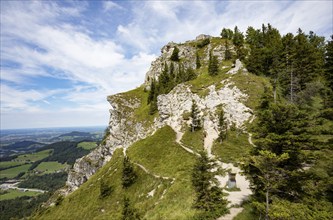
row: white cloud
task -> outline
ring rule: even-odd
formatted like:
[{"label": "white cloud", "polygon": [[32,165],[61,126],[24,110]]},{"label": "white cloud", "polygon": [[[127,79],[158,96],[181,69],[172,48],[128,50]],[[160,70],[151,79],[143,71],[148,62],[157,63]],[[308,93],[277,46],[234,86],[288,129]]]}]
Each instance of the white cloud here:
[{"label": "white cloud", "polygon": [[113,9],[123,9],[121,6],[112,1],[104,1],[103,3],[103,7],[104,11],[109,11]]},{"label": "white cloud", "polygon": [[[306,32],[313,30],[319,35],[325,34],[327,38],[332,32],[332,1],[298,1],[292,2],[276,1],[152,1],[136,2],[130,5],[118,2],[102,1],[102,12],[112,12],[116,9],[122,11],[123,17],[106,20],[117,27],[113,38],[109,37],[107,31],[103,32],[103,39],[95,36],[92,27],[81,21],[87,10],[92,10],[87,2],[73,2],[66,7],[57,2],[32,1],[28,2],[8,2],[1,1],[1,80],[5,80],[1,89],[1,126],[22,126],[14,119],[29,118],[24,126],[39,126],[33,123],[39,115],[44,118],[40,124],[55,126],[75,125],[86,122],[93,126],[92,117],[99,124],[108,118],[108,110],[109,106],[105,99],[107,95],[132,89],[141,84],[152,60],[157,56],[161,47],[170,41],[181,42],[191,39],[202,33],[218,36],[222,27],[233,28],[236,24],[244,33],[249,25],[259,29],[262,23],[270,23],[284,34],[288,32],[296,32],[299,26]],[[54,89],[30,89],[25,87],[32,79],[36,79],[40,76],[66,79],[72,81],[72,87],[66,90]],[[72,103],[70,107],[59,104],[55,110],[47,110],[36,103],[43,103],[48,106],[53,106],[52,97]],[[7,67],[2,64],[7,61],[12,61],[19,64],[16,68]],[[47,115],[53,118],[47,122]],[[59,118],[65,119],[60,123]],[[93,11],[92,15],[100,11]]]}]

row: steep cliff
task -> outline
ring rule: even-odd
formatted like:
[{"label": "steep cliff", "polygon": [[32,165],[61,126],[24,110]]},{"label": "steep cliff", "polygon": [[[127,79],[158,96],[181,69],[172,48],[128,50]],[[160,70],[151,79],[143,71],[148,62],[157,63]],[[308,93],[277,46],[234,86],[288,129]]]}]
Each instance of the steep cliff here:
[{"label": "steep cliff", "polygon": [[[169,43],[162,48],[160,57],[153,61],[151,67],[147,73],[144,84],[140,87],[134,90],[124,93],[109,96],[107,100],[111,103],[109,126],[110,133],[104,145],[100,146],[88,155],[77,160],[69,175],[67,182],[67,193],[72,192],[91,177],[94,173],[109,161],[117,148],[127,148],[134,143],[151,135],[158,129],[166,125],[170,126],[181,136],[187,128],[190,122],[184,115],[188,114],[191,110],[192,99],[197,103],[202,117],[203,128],[206,134],[205,141],[205,147],[210,156],[212,142],[217,138],[218,128],[217,107],[221,106],[224,110],[227,122],[230,126],[234,125],[238,128],[245,130],[244,123],[248,121],[253,113],[248,95],[238,87],[244,81],[251,81],[251,77],[240,61],[236,60],[234,63],[224,60],[225,48],[223,40],[205,35],[199,35],[196,40],[186,42],[182,44]],[[185,69],[190,68],[195,69],[197,56],[202,64],[202,67],[196,70],[198,76],[195,80],[178,84],[167,94],[158,95],[157,102],[158,113],[153,115],[148,115],[147,94],[146,89],[152,79],[158,80],[161,73],[165,65],[171,66],[171,62],[176,71],[181,66]],[[220,74],[215,77],[210,77],[206,71],[210,52],[216,56],[220,63]],[[180,61],[172,61],[170,58],[176,46],[179,50],[179,57]],[[252,85],[247,86],[246,90],[257,87],[261,87],[264,82],[259,81],[254,83],[252,79]],[[232,45],[231,48],[232,53],[234,53]]]}]

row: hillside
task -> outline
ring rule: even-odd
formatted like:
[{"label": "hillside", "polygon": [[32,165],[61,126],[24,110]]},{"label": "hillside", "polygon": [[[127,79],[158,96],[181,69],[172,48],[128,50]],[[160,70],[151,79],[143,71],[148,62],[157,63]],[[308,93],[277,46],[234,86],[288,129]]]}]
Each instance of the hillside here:
[{"label": "hillside", "polygon": [[[222,30],[222,38],[200,35],[194,40],[178,44],[172,42],[161,48],[161,55],[153,62],[147,74],[143,85],[133,90],[107,97],[111,105],[109,127],[101,145],[86,156],[77,160],[69,174],[65,188],[57,192],[45,207],[35,214],[34,219],[111,219],[127,219],[154,219],[252,219],[262,216],[272,219],[329,219],[332,202],[332,185],[331,164],[327,156],[332,154],[331,146],[333,134],[329,129],[333,127],[328,86],[320,92],[315,89],[315,83],[320,83],[324,76],[308,78],[298,74],[300,81],[286,83],[286,72],[278,69],[283,67],[285,53],[277,54],[281,59],[273,61],[275,50],[272,46],[285,46],[288,35],[281,37],[276,29],[268,25],[268,31],[249,29],[246,44],[241,32],[236,28],[231,37],[226,29]],[[305,36],[307,44],[320,54],[319,45],[312,42],[320,38]],[[132,181],[130,186],[124,186],[124,177]],[[289,40],[298,42],[303,32]],[[295,63],[302,59],[296,54],[293,58]],[[289,207],[300,208],[303,212],[295,212]],[[322,188],[314,190],[316,184],[320,184]],[[295,65],[295,73],[302,74]],[[320,56],[313,58],[317,63]]]}]

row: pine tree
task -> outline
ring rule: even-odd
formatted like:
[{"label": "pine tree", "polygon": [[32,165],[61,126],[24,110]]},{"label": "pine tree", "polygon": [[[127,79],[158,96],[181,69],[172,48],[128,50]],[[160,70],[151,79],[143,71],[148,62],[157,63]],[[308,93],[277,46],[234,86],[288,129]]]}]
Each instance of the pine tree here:
[{"label": "pine tree", "polygon": [[201,67],[200,58],[198,52],[196,52],[196,69],[199,69]]},{"label": "pine tree", "polygon": [[230,60],[232,57],[231,50],[230,52],[229,44],[228,40],[225,40],[225,60]]},{"label": "pine tree", "polygon": [[218,61],[217,56],[212,55],[212,52],[210,52],[209,57],[208,71],[209,75],[214,76],[218,74]]},{"label": "pine tree", "polygon": [[172,54],[170,58],[171,61],[175,61],[178,62],[179,61],[179,57],[178,53],[179,55],[179,51],[178,47],[175,46],[173,50]]},{"label": "pine tree", "polygon": [[124,197],[123,203],[122,220],[139,220],[141,219],[138,213],[138,210],[133,207],[129,199],[130,198]]},{"label": "pine tree", "polygon": [[215,177],[220,171],[213,172],[212,170],[216,170],[216,165],[215,161],[208,158],[207,153],[203,152],[200,152],[200,156],[198,157],[193,169],[192,174],[192,184],[194,187],[196,194],[196,198],[195,202],[194,207],[201,211],[201,213],[198,217],[198,219],[215,219],[220,216],[226,214],[228,210],[227,207],[227,200],[223,198],[222,188],[217,187],[217,181]]},{"label": "pine tree", "polygon": [[192,120],[191,127],[191,132],[195,132],[194,131],[201,128],[201,122],[200,113],[197,105],[195,101],[193,100],[192,99],[191,115]]},{"label": "pine tree", "polygon": [[328,84],[329,88],[333,91],[333,35],[331,35],[331,39],[328,42],[326,46],[325,61],[325,74]]},{"label": "pine tree", "polygon": [[221,38],[224,39],[232,40],[233,38],[233,31],[230,29],[223,28],[220,35],[221,35]]},{"label": "pine tree", "polygon": [[259,171],[256,177],[260,182],[263,186],[263,190],[265,195],[265,219],[268,220],[269,218],[269,205],[271,193],[278,189],[281,182],[280,179],[282,179],[285,174],[283,169],[279,167],[280,164],[287,160],[289,156],[288,153],[284,153],[278,156],[270,151],[264,150],[258,152],[260,153],[255,156],[251,156],[249,160],[249,165],[255,167]]},{"label": "pine tree", "polygon": [[135,181],[137,178],[137,176],[133,168],[132,164],[127,156],[125,156],[123,162],[122,182],[122,184],[123,188],[127,188],[131,186]]},{"label": "pine tree", "polygon": [[156,88],[155,84],[156,84],[155,80],[152,80],[151,82],[149,94],[148,95],[147,104],[150,104],[153,100],[155,96],[156,89],[155,86]]},{"label": "pine tree", "polygon": [[226,140],[227,136],[227,122],[225,117],[223,108],[222,107],[219,115],[219,139],[222,144],[223,139],[224,140]]}]

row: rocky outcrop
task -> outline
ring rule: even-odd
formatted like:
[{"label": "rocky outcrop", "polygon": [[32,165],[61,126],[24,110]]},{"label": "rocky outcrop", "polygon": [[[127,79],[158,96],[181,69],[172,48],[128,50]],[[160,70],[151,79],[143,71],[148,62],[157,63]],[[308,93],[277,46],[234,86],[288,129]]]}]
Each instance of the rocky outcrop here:
[{"label": "rocky outcrop", "polygon": [[133,112],[134,109],[140,107],[140,101],[136,99],[130,99],[122,96],[122,94],[115,95],[107,97],[111,105],[110,113],[109,128],[110,134],[107,138],[104,144],[100,146],[87,155],[77,160],[76,161],[72,169],[69,173],[68,178],[66,183],[67,189],[65,194],[72,192],[85,182],[100,168],[110,160],[114,151],[118,148],[126,148],[138,140],[145,138],[153,132],[153,130],[144,127],[141,122],[136,122]]},{"label": "rocky outcrop", "polygon": [[[110,134],[103,144],[84,157],[77,160],[69,174],[67,182],[67,194],[75,190],[86,181],[100,168],[110,160],[114,151],[118,148],[127,148],[135,142],[150,135],[159,128],[169,124],[176,132],[184,131],[191,121],[184,117],[190,113],[193,99],[197,103],[198,107],[201,112],[203,127],[206,133],[205,146],[210,146],[212,141],[217,137],[218,125],[217,107],[221,106],[224,110],[229,125],[233,124],[237,127],[241,128],[245,122],[249,119],[252,114],[251,110],[243,104],[247,97],[230,80],[225,80],[221,82],[223,86],[218,89],[214,85],[208,86],[209,93],[203,97],[192,92],[189,84],[178,84],[170,93],[158,96],[157,101],[159,115],[152,121],[148,123],[143,119],[138,120],[134,113],[136,109],[143,105],[141,98],[135,96],[130,96],[126,93],[109,96],[107,100],[111,103],[109,126]],[[183,44],[176,44],[172,42],[163,47],[161,51],[161,56],[154,61],[146,75],[145,86],[149,85],[152,79],[158,80],[160,75],[163,70],[165,65],[171,66],[172,62],[176,72],[181,64],[185,69],[190,67],[194,69],[196,65],[196,55],[197,51],[196,44],[197,40],[211,39],[211,36],[203,35],[197,37],[196,41],[190,41]],[[225,46],[213,46],[209,44],[203,48],[199,48],[206,58],[211,50],[220,60],[224,59]],[[227,73],[234,74],[245,71],[240,61],[237,61],[235,67]],[[179,49],[179,57],[182,62],[176,62],[169,60],[175,47]]]},{"label": "rocky outcrop", "polygon": [[201,116],[203,121],[203,128],[207,131],[210,129],[218,130],[218,119],[216,110],[218,106],[222,106],[225,113],[226,119],[229,125],[233,124],[237,127],[241,128],[246,121],[252,116],[252,110],[244,105],[243,102],[247,99],[247,95],[243,93],[231,82],[225,80],[221,82],[225,85],[217,91],[214,85],[208,86],[209,94],[205,97],[201,98],[196,94],[192,93],[189,86],[182,84],[177,85],[169,94],[158,96],[158,107],[160,118],[159,122],[163,125],[166,124],[179,131],[189,124],[190,120],[185,120],[183,116],[191,111],[192,101],[196,102],[201,112]]},{"label": "rocky outcrop", "polygon": [[182,61],[181,64],[184,69],[186,69],[190,68],[195,69],[196,67],[196,49],[195,47],[190,45],[191,44],[178,44],[171,42],[161,48],[161,54],[156,60],[152,62],[151,66],[148,72],[146,73],[145,82],[146,85],[150,85],[150,83],[153,79],[157,81],[160,75],[164,69],[165,65],[169,65],[167,66],[170,67],[172,62],[174,67],[174,71],[177,72],[179,68],[180,63],[178,62],[171,61],[170,58],[176,46],[179,50],[179,54],[178,52],[179,59],[183,60]]}]

